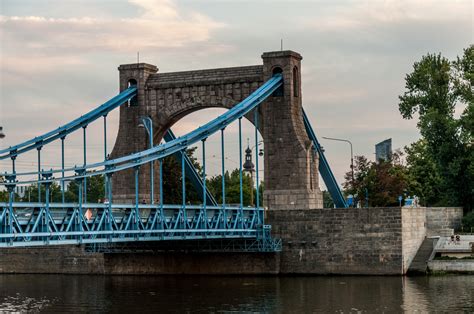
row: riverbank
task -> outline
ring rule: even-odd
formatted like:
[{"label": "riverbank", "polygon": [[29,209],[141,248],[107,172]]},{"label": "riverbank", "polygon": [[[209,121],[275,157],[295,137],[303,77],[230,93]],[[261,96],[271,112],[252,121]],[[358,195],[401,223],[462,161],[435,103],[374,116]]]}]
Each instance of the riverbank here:
[{"label": "riverbank", "polygon": [[[462,209],[405,208],[393,207],[389,208],[349,208],[277,211],[267,211],[266,220],[272,227],[273,236],[282,239],[283,247],[281,252],[274,253],[225,252],[221,251],[211,252],[189,251],[192,242],[178,241],[166,249],[160,248],[161,242],[131,242],[137,244],[152,244],[146,251],[129,249],[115,253],[86,251],[83,245],[6,248],[1,250],[0,259],[0,273],[41,273],[135,275],[145,274],[154,275],[190,274],[197,275],[394,275],[401,275],[405,274],[428,234],[437,232],[433,228],[445,229],[455,225],[462,214]],[[180,244],[187,242],[188,247],[180,249]],[[425,267],[427,258],[421,261]]]}]

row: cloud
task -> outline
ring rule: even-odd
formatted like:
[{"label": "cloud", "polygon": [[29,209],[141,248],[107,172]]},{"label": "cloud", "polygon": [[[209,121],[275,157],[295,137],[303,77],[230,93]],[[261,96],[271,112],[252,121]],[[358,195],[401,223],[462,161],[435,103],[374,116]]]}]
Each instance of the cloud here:
[{"label": "cloud", "polygon": [[353,2],[351,5],[341,6],[336,10],[336,14],[318,19],[304,20],[302,24],[306,27],[311,27],[324,31],[332,31],[341,30],[345,31],[363,28],[371,28],[375,25],[400,24],[418,22],[431,22],[436,21],[437,23],[449,21],[472,20],[472,2],[456,0],[452,1],[441,0],[435,2],[427,0],[387,0],[383,1],[361,1]]},{"label": "cloud", "polygon": [[129,2],[143,9],[142,15],[132,18],[122,18],[118,19],[108,18],[79,17],[75,18],[51,18],[39,16],[0,16],[0,23],[2,34],[2,41],[7,45],[16,43],[19,37],[23,39],[21,44],[40,53],[48,53],[52,51],[85,52],[92,52],[97,50],[122,51],[135,51],[148,48],[173,47],[180,47],[190,43],[209,40],[211,31],[223,25],[201,14],[195,12],[179,13],[173,2],[166,0],[132,0]]},{"label": "cloud", "polygon": [[[354,153],[373,157],[373,144],[392,136],[396,148],[418,139],[416,121],[402,120],[398,111],[398,96],[404,91],[404,76],[411,71],[413,63],[428,52],[440,52],[451,60],[472,42],[472,1],[439,0],[341,1],[155,1],[151,0],[95,1],[93,5],[78,5],[76,1],[50,1],[46,4],[31,0],[31,5],[20,10],[12,3],[0,19],[0,76],[0,122],[7,136],[0,145],[10,145],[50,130],[90,110],[117,93],[118,64],[135,62],[136,51],[140,51],[140,59],[158,65],[160,72],[257,64],[261,63],[260,55],[263,51],[280,50],[280,38],[284,40],[284,48],[300,52],[303,56],[303,99],[305,108],[318,135],[349,138],[354,144]],[[328,158],[339,182],[348,168],[348,146],[322,140]],[[176,132],[181,134],[207,122],[210,114],[205,111],[184,119],[175,126]],[[116,111],[115,121],[108,121],[109,149],[113,146],[118,118]],[[96,153],[98,159],[91,155],[91,160],[101,160],[102,149],[90,149],[90,154]],[[88,144],[100,146],[102,137],[90,137]],[[238,145],[234,142],[227,151],[236,155]],[[74,160],[77,153],[70,148],[67,160]],[[81,148],[80,134],[76,144]]]}]

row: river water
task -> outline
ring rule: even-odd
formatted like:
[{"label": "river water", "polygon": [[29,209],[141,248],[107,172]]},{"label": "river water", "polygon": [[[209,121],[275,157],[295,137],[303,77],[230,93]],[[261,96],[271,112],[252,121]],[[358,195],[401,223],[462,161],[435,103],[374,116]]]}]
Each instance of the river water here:
[{"label": "river water", "polygon": [[21,312],[119,312],[123,313],[140,312],[174,312],[179,313],[240,312],[295,313],[358,313],[440,312],[474,312],[474,276],[395,277],[336,276],[332,277],[230,277],[180,276],[90,276],[64,275],[0,275],[0,312],[8,311]]}]

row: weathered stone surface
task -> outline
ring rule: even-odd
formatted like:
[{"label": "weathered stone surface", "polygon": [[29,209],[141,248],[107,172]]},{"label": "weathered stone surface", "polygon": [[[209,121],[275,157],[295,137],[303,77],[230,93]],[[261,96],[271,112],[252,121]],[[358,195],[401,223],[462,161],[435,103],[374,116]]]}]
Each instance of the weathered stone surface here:
[{"label": "weathered stone surface", "polygon": [[0,273],[51,273],[74,274],[99,274],[104,273],[104,266],[102,254],[94,253],[86,253],[81,246],[75,246],[69,245],[67,246],[54,246],[48,247],[0,249]]},{"label": "weathered stone surface", "polygon": [[[120,76],[120,90],[128,88],[128,82],[132,79],[137,80],[138,90],[137,106],[121,106],[119,131],[112,154],[114,158],[147,149],[148,137],[144,128],[138,128],[141,116],[148,116],[152,118],[154,126],[154,144],[159,143],[167,130],[180,119],[193,112],[210,107],[231,108],[247,97],[274,74],[275,69],[279,68],[284,78],[283,94],[279,96],[272,96],[260,106],[258,123],[265,145],[264,163],[265,167],[264,179],[266,184],[264,197],[266,206],[272,209],[305,209],[322,207],[322,194],[319,188],[318,164],[319,160],[305,131],[302,118],[301,81],[301,55],[291,51],[280,51],[262,54],[263,65],[237,67],[166,73],[158,73],[155,66],[143,63],[123,65],[119,66]],[[133,168],[113,175],[113,195],[115,201],[126,202],[133,202],[135,198]],[[149,203],[150,179],[150,169],[148,164],[142,166],[139,171],[139,198]],[[252,111],[245,117],[254,124],[254,116]],[[155,167],[155,186],[158,186],[158,167]],[[157,189],[155,189],[155,200],[159,197]]]},{"label": "weathered stone surface", "polygon": [[403,274],[402,211],[398,208],[365,208],[359,209],[349,208],[347,209],[324,209],[281,211],[269,211],[267,222],[271,224],[274,236],[283,238],[283,251],[281,252],[280,273],[285,274],[377,274]]},{"label": "weathered stone surface", "polygon": [[453,229],[458,230],[461,226],[461,222],[463,215],[463,209],[460,207],[426,207],[427,227],[427,236],[440,235],[444,234],[443,230],[449,229]]},{"label": "weathered stone surface", "polygon": [[450,273],[465,273],[474,274],[474,259],[462,259],[458,260],[434,260],[428,261],[428,267],[430,272],[435,274]]},{"label": "weathered stone surface", "polygon": [[109,254],[87,253],[79,246],[4,249],[0,249],[0,273],[77,273],[100,274],[286,274],[352,274],[375,275],[400,275],[405,273],[426,234],[427,217],[426,212],[431,209],[417,208],[365,208],[359,209],[350,208],[346,209],[305,209],[266,211],[266,222],[272,225],[274,237],[282,237],[284,250],[280,253],[200,253],[164,252],[152,254]]},{"label": "weathered stone surface", "polygon": [[405,207],[401,209],[402,213],[402,243],[403,265],[403,273],[406,273],[417,252],[426,236],[426,223],[427,219],[426,214],[426,208],[405,208]]}]

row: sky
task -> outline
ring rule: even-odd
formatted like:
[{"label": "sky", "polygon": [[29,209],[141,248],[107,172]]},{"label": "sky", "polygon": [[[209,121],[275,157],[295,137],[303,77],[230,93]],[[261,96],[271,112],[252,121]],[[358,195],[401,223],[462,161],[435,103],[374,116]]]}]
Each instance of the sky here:
[{"label": "sky", "polygon": [[[281,39],[285,50],[294,50],[302,55],[302,89],[303,105],[320,140],[338,182],[343,182],[344,173],[350,169],[350,149],[346,143],[323,140],[322,136],[348,139],[353,142],[354,154],[374,159],[375,144],[392,137],[394,149],[401,148],[419,139],[416,120],[403,120],[398,110],[398,96],[404,93],[405,75],[413,70],[413,63],[428,53],[440,53],[450,59],[462,54],[463,49],[473,43],[473,1],[449,0],[322,1],[274,0],[89,0],[0,0],[0,123],[6,136],[0,143],[0,147],[5,148],[49,131],[91,110],[118,93],[118,65],[136,62],[136,54],[140,51],[140,61],[157,65],[161,72],[261,64],[261,53],[280,49]],[[181,135],[208,121],[210,116],[220,114],[223,110],[198,111],[173,126],[174,132]],[[88,160],[98,161],[103,158],[101,123],[88,127]],[[82,164],[81,134],[68,137],[66,148],[66,165]],[[60,164],[59,143],[44,149],[44,167],[53,167]],[[119,118],[116,111],[109,118],[108,141],[109,152],[115,140]],[[33,169],[36,156],[34,152],[18,160],[18,171]],[[236,159],[237,145],[233,145],[228,154],[230,168],[237,167]],[[10,171],[10,162],[0,161],[0,172]],[[212,175],[219,167],[211,162],[209,169]]]}]

